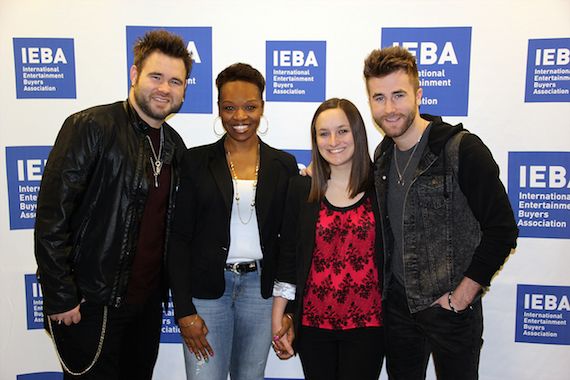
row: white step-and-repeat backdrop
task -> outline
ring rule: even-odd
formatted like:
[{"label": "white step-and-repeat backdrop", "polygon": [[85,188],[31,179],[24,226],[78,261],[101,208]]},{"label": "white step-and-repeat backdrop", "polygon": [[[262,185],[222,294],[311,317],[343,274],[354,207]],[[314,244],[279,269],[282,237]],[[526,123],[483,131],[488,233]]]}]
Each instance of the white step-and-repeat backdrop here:
[{"label": "white step-and-repeat backdrop", "polygon": [[[190,147],[216,141],[211,125],[216,114],[214,78],[224,67],[239,61],[249,63],[266,75],[267,83],[265,112],[271,124],[265,142],[293,153],[306,165],[310,143],[309,123],[318,104],[329,97],[347,97],[359,107],[367,124],[371,153],[383,137],[370,115],[362,74],[363,60],[372,49],[397,44],[408,47],[418,59],[424,96],[420,112],[442,115],[451,124],[461,122],[488,145],[500,167],[521,232],[516,252],[511,255],[484,298],[485,341],[481,356],[480,377],[485,380],[565,380],[570,378],[570,81],[570,0],[461,1],[415,0],[404,1],[314,0],[267,1],[169,0],[157,1],[112,0],[59,1],[0,0],[0,258],[0,379],[42,379],[61,378],[61,371],[50,340],[42,328],[42,295],[34,275],[33,230],[36,197],[45,161],[65,116],[88,107],[127,98],[129,67],[132,63],[132,41],[147,29],[162,28],[182,34],[195,58],[183,110],[169,120]],[[184,379],[183,358],[179,334],[170,312],[164,315],[162,342],[154,379]],[[298,358],[282,363],[271,354],[265,377],[273,379],[299,379],[303,377]],[[428,379],[436,379],[431,364]]]}]

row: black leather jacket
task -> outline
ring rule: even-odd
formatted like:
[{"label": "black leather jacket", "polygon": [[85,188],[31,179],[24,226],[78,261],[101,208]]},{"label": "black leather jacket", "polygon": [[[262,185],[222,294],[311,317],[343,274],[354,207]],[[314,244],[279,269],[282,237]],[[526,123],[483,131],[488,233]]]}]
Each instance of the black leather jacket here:
[{"label": "black leather jacket", "polygon": [[[44,311],[46,315],[61,313],[73,309],[83,298],[96,303],[118,307],[122,304],[137,249],[141,221],[149,190],[153,180],[149,159],[151,152],[145,136],[150,126],[140,119],[127,100],[81,111],[67,118],[50,153],[44,172],[39,193],[35,230],[35,253],[38,266],[38,279],[43,289]],[[164,122],[165,135],[164,154],[165,163],[171,165],[171,186],[169,204],[166,214],[165,247],[164,261],[168,243],[169,229],[176,194],[179,186],[180,168],[179,164],[186,149],[181,136]]]}]

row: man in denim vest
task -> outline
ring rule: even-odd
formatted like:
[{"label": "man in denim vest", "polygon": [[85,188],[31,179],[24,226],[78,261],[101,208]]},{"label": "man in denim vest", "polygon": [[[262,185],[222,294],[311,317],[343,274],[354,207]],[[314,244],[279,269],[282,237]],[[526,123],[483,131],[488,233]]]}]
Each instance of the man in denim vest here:
[{"label": "man in denim vest", "polygon": [[373,118],[385,133],[385,137],[375,151],[375,182],[381,215],[384,243],[384,279],[383,296],[388,345],[387,356],[387,369],[390,379],[424,379],[430,352],[433,356],[438,379],[477,379],[483,327],[481,296],[516,244],[518,230],[506,192],[499,178],[499,169],[488,149],[477,136],[467,133],[461,125],[451,126],[439,117],[418,113],[423,91],[420,87],[416,59],[403,47],[390,47],[373,51],[365,61],[364,73]]}]

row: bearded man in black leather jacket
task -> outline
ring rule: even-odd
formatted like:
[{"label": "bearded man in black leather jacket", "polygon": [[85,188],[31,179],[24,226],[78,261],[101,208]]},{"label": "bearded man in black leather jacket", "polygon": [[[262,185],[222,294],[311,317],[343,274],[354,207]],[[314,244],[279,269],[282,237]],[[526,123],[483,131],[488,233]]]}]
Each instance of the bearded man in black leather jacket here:
[{"label": "bearded man in black leather jacket", "polygon": [[185,43],[180,37],[162,30],[147,32],[134,46],[135,61],[130,72],[131,85],[128,100],[90,108],[72,115],[65,121],[47,161],[39,193],[35,232],[35,252],[38,265],[38,279],[42,287],[46,328],[56,343],[56,349],[64,370],[64,378],[101,379],[150,379],[157,358],[162,318],[161,301],[167,294],[165,265],[169,231],[179,179],[179,165],[186,148],[179,134],[164,121],[167,116],[180,111],[192,62]]}]

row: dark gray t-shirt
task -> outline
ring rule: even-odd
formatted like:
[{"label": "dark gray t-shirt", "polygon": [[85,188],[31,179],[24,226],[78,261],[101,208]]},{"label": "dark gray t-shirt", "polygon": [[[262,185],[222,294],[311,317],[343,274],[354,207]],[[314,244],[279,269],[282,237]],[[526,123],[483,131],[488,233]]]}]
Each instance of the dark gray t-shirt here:
[{"label": "dark gray t-shirt", "polygon": [[[402,249],[403,243],[403,209],[405,200],[412,181],[413,175],[428,142],[428,137],[432,123],[430,123],[415,146],[406,151],[400,151],[395,145],[391,160],[388,182],[388,192],[387,203],[388,215],[394,238],[394,246],[391,264],[392,273],[397,281],[404,286],[404,274]],[[398,174],[398,168],[404,182],[399,183],[400,178]],[[397,167],[395,160],[397,158]]]}]

